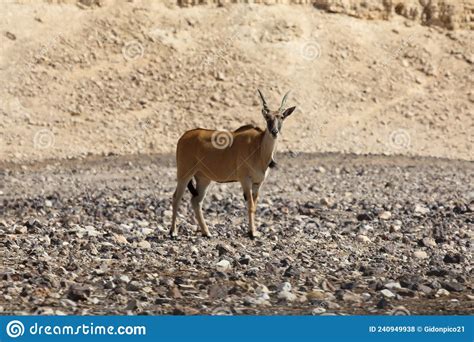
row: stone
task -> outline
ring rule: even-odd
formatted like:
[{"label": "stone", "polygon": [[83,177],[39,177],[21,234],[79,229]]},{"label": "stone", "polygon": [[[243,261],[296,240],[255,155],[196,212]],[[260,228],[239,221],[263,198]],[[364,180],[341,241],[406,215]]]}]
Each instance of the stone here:
[{"label": "stone", "polygon": [[433,238],[429,237],[426,237],[422,239],[422,242],[423,246],[427,247],[431,247],[433,248],[437,246],[436,242]]},{"label": "stone", "polygon": [[291,283],[287,282],[285,282],[283,283],[278,286],[278,290],[281,291],[285,291],[290,292],[292,290],[292,286]]},{"label": "stone", "polygon": [[346,302],[357,303],[363,302],[362,301],[362,297],[358,294],[349,291],[345,291],[343,295],[342,296],[342,300]]},{"label": "stone", "polygon": [[416,204],[414,210],[414,212],[420,214],[424,215],[429,213],[430,211],[430,209],[425,207],[424,205],[420,204]]},{"label": "stone", "polygon": [[125,236],[123,235],[114,235],[114,239],[117,243],[122,244],[129,244],[129,243]]},{"label": "stone", "polygon": [[139,242],[138,242],[137,246],[140,248],[145,249],[150,249],[151,247],[151,246],[150,242],[146,241],[147,240],[143,240]]},{"label": "stone", "polygon": [[216,270],[223,273],[228,271],[232,268],[231,264],[228,260],[224,259],[223,259],[216,263]]},{"label": "stone", "polygon": [[357,235],[357,241],[364,243],[369,243],[371,242],[370,238],[364,235]]},{"label": "stone", "polygon": [[70,287],[67,294],[67,298],[72,300],[75,301],[85,300],[89,297],[91,293],[91,289],[85,286],[77,285],[78,284],[74,284],[70,286]]},{"label": "stone", "polygon": [[448,253],[444,256],[443,261],[446,263],[461,263],[464,259],[464,258],[461,254],[457,253]]},{"label": "stone", "polygon": [[219,299],[224,298],[227,296],[228,292],[228,290],[226,286],[218,284],[214,284],[210,286],[208,290],[208,296],[212,299]]},{"label": "stone", "polygon": [[464,291],[465,287],[465,286],[457,282],[451,281],[444,281],[442,282],[441,283],[442,287],[447,290],[453,292],[460,292]]},{"label": "stone", "polygon": [[450,294],[451,293],[447,290],[443,288],[439,289],[438,290],[436,293],[437,296],[449,296]]},{"label": "stone", "polygon": [[125,309],[125,310],[129,311],[133,311],[138,309],[139,305],[137,300],[136,299],[133,299],[129,300]]},{"label": "stone", "polygon": [[400,289],[402,288],[400,283],[398,282],[392,282],[385,284],[385,288],[390,289]]},{"label": "stone", "polygon": [[314,290],[307,293],[306,296],[309,301],[318,300],[322,300],[326,298],[327,298],[328,295],[323,291],[321,290]]},{"label": "stone", "polygon": [[383,296],[387,298],[393,298],[397,296],[394,293],[387,289],[384,289],[380,291]]},{"label": "stone", "polygon": [[379,214],[379,218],[383,220],[389,220],[392,216],[391,212],[389,211],[384,211]]},{"label": "stone", "polygon": [[425,251],[421,250],[418,250],[413,253],[413,256],[418,259],[427,259],[429,257],[427,253]]},{"label": "stone", "polygon": [[167,293],[167,296],[174,299],[178,299],[183,297],[177,286],[174,286],[170,288]]},{"label": "stone", "polygon": [[281,299],[287,301],[295,301],[297,299],[296,295],[288,291],[280,291],[278,294],[278,299]]}]

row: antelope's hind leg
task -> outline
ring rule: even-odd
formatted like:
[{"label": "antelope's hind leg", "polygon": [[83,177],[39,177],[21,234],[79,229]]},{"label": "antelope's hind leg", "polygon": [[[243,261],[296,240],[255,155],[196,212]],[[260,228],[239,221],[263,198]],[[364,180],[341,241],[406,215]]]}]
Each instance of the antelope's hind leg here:
[{"label": "antelope's hind leg", "polygon": [[195,176],[196,182],[196,187],[197,195],[192,197],[191,202],[197,220],[201,230],[202,235],[207,237],[211,237],[208,227],[204,219],[202,211],[202,203],[206,194],[207,189],[211,181],[207,178],[203,176]]},{"label": "antelope's hind leg", "polygon": [[178,180],[178,183],[175,191],[173,195],[172,208],[173,206],[172,213],[172,219],[170,231],[170,236],[175,238],[178,234],[176,222],[177,212],[179,208],[180,202],[182,198],[187,185],[190,179],[185,179],[183,180]]}]

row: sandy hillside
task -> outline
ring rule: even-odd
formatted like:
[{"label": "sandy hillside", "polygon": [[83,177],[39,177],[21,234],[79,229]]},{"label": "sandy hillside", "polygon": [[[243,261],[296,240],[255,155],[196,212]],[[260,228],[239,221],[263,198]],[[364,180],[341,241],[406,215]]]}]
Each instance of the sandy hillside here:
[{"label": "sandy hillside", "polygon": [[52,158],[82,157],[87,155],[173,152],[177,138],[187,129],[198,127],[232,129],[248,123],[262,124],[256,91],[259,87],[274,106],[278,106],[281,97],[288,88],[292,90],[288,105],[297,104],[298,110],[285,125],[280,151],[309,152],[343,152],[429,156],[472,160],[473,102],[473,33],[464,15],[451,31],[434,20],[430,23],[410,17],[408,8],[390,8],[390,15],[356,17],[348,10],[319,2],[318,8],[308,5],[209,5],[182,7],[175,4],[149,1],[117,2],[101,2],[102,6],[77,5],[74,1],[61,4],[23,1],[2,3],[0,14],[0,95],[0,158],[5,161],[28,161]]}]

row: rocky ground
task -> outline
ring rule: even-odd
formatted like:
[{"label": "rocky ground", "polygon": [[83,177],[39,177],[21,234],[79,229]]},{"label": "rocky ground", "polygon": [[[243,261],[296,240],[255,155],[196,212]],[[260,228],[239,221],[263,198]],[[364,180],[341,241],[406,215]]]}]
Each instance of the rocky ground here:
[{"label": "rocky ground", "polygon": [[241,191],[236,184],[213,185],[204,204],[206,218],[215,237],[208,239],[200,237],[192,218],[188,193],[183,201],[179,220],[181,236],[173,241],[167,237],[170,215],[170,200],[174,187],[174,159],[165,155],[127,157],[89,158],[85,160],[55,161],[27,165],[1,164],[0,237],[0,311],[4,314],[361,314],[472,314],[474,308],[472,249],[474,198],[472,186],[473,164],[467,162],[420,158],[346,156],[335,154],[287,154],[278,156],[279,168],[271,173],[263,189],[257,215],[262,238],[255,240],[247,239],[245,212]]}]

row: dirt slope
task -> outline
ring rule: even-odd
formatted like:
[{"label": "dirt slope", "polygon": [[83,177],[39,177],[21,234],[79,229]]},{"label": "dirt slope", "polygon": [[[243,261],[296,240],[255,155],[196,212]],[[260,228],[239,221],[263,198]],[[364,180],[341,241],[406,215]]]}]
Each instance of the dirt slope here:
[{"label": "dirt slope", "polygon": [[116,154],[172,152],[177,138],[187,129],[198,127],[233,129],[245,123],[262,124],[255,88],[260,87],[275,107],[286,90],[293,90],[288,104],[297,104],[299,110],[287,122],[279,149],[300,152],[321,152],[328,151],[446,157],[473,160],[472,143],[474,94],[472,88],[473,62],[472,31],[462,29],[450,31],[435,27],[426,27],[395,13],[389,20],[363,20],[339,14],[331,14],[308,5],[242,5],[179,7],[174,4],[138,1],[124,3],[104,2],[102,6],[78,6],[72,3],[52,4],[34,2],[4,3],[0,12],[0,78],[0,151],[2,160],[19,161],[86,156],[90,154]]}]

